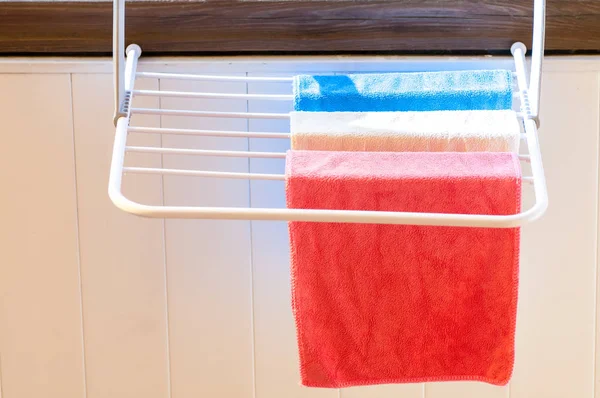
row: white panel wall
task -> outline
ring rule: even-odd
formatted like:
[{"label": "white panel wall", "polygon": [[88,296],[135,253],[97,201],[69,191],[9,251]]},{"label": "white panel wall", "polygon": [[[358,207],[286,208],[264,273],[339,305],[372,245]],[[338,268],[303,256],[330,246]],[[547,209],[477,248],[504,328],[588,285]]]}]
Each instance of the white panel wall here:
[{"label": "white panel wall", "polygon": [[[3,143],[0,147],[0,208],[4,209],[0,237],[0,397],[5,398],[130,398],[230,397],[235,398],[477,398],[599,398],[595,368],[600,358],[596,353],[597,332],[598,160],[600,105],[600,58],[548,58],[543,83],[541,143],[550,193],[550,208],[543,219],[523,229],[515,373],[509,386],[503,388],[477,383],[439,383],[364,387],[339,390],[302,388],[299,384],[295,331],[290,306],[288,237],[286,223],[252,221],[150,220],[123,214],[107,198],[107,179],[112,141],[112,76],[109,62],[72,59],[48,60],[3,59],[0,63],[0,106]],[[507,59],[448,59],[438,58],[382,59],[370,58],[185,59],[142,60],[142,69],[209,73],[289,76],[299,72],[339,73],[348,71],[407,70],[506,66]],[[125,191],[132,199],[149,203],[271,207],[285,206],[282,181],[244,181],[131,175],[124,178]],[[128,164],[247,172],[282,173],[284,160],[178,157],[136,154],[128,158]],[[130,139],[134,144],[283,152],[290,146],[287,140],[134,135]],[[143,116],[135,122],[147,126],[287,132],[287,122],[262,120],[179,119],[172,117]],[[288,111],[290,103],[250,100],[195,100],[142,98],[135,106],[262,112]],[[236,93],[291,92],[286,83],[186,83],[164,80],[142,80],[137,87],[169,89],[196,89]]]},{"label": "white panel wall", "polygon": [[0,107],[2,114],[2,143],[0,151],[2,225],[0,229],[0,356],[2,397],[81,397],[85,392],[85,380],[80,273],[80,266],[74,149],[71,75],[66,74],[0,75]]},{"label": "white panel wall", "polygon": [[[83,311],[83,334],[86,359],[87,398],[113,397],[118,398],[134,397],[163,398],[168,396],[169,382],[164,239],[162,221],[128,217],[116,209],[106,200],[107,190],[100,181],[107,182],[107,169],[111,159],[111,135],[106,133],[112,128],[112,98],[110,94],[111,76],[102,74],[73,74],[74,131],[79,225],[79,241]],[[161,202],[161,181],[159,176],[137,176],[125,182],[128,194],[154,202]],[[160,145],[159,137],[132,137],[131,144],[148,145]],[[160,168],[160,159],[136,156],[136,163]],[[143,98],[139,105],[158,106],[158,100]],[[147,125],[158,125],[158,117],[144,116]],[[139,87],[157,88],[157,81],[140,82]]]}]

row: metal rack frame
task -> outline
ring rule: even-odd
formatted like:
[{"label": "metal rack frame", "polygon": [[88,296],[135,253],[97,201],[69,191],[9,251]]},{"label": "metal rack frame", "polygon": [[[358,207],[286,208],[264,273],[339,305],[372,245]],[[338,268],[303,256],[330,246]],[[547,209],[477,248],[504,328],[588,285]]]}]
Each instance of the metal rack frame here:
[{"label": "metal rack frame", "polygon": [[515,74],[519,90],[520,111],[528,155],[520,155],[520,161],[531,163],[531,176],[523,177],[523,182],[533,186],[535,204],[523,212],[511,215],[461,214],[334,210],[175,206],[154,206],[137,203],[125,197],[121,189],[123,173],[171,175],[244,179],[283,180],[284,175],[134,167],[124,167],[124,160],[127,152],[140,152],[162,154],[235,157],[285,158],[285,153],[265,152],[229,151],[127,146],[127,136],[129,132],[141,133],[260,138],[287,138],[290,134],[234,131],[221,131],[141,127],[129,126],[132,114],[140,114],[257,119],[288,119],[290,114],[274,113],[221,112],[209,112],[190,110],[136,108],[132,106],[133,97],[142,96],[229,99],[257,99],[279,101],[288,101],[292,99],[292,95],[258,94],[237,94],[144,90],[135,90],[134,85],[137,77],[189,80],[253,82],[289,82],[291,87],[292,78],[268,77],[216,76],[168,73],[137,72],[137,64],[142,49],[134,44],[124,49],[125,37],[124,0],[114,0],[113,19],[113,52],[116,131],[109,180],[108,194],[117,207],[127,212],[143,217],[302,221],[426,225],[501,228],[517,227],[535,220],[543,215],[548,205],[547,191],[538,138],[539,109],[545,29],[545,0],[534,0],[533,46],[529,84],[526,71],[526,46],[519,42],[513,44],[511,50],[515,67]]}]

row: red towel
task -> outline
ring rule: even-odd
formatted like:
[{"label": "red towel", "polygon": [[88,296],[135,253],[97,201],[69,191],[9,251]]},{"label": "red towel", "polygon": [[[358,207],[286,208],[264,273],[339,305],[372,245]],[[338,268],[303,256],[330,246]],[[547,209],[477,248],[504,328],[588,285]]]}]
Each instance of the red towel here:
[{"label": "red towel", "polygon": [[[514,358],[514,336],[517,300],[519,244],[519,228],[505,229],[299,222],[290,222],[292,302],[296,322],[302,385],[337,388],[362,385],[437,381],[472,380],[503,386],[510,379]],[[401,153],[289,151],[286,162],[286,193],[288,208],[373,210],[508,215],[520,211],[520,166],[516,155],[509,153]]]}]

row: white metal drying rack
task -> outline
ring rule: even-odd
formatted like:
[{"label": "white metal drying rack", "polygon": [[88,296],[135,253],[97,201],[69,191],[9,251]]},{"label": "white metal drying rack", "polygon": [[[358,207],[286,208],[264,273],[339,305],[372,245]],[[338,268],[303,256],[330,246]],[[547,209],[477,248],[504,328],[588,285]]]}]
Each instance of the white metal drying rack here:
[{"label": "white metal drying rack", "polygon": [[114,66],[115,120],[116,129],[109,180],[108,193],[114,204],[122,210],[140,216],[162,218],[232,219],[397,224],[505,228],[520,226],[537,219],[543,215],[548,205],[547,189],[538,140],[539,108],[545,29],[545,0],[534,0],[533,43],[529,86],[526,77],[525,45],[519,42],[512,44],[511,51],[514,59],[521,111],[519,115],[522,120],[528,155],[521,155],[520,160],[531,164],[531,176],[523,177],[523,181],[534,187],[535,203],[528,209],[515,215],[457,214],[375,211],[214,207],[172,206],[154,206],[137,203],[125,197],[121,189],[123,173],[132,173],[244,179],[284,180],[284,175],[268,174],[223,172],[137,167],[124,167],[125,152],[140,152],[160,154],[262,158],[285,158],[285,153],[236,151],[202,150],[183,148],[138,147],[127,146],[128,132],[230,137],[271,138],[287,138],[290,134],[233,131],[189,130],[130,126],[131,114],[141,114],[258,119],[287,119],[290,115],[279,113],[209,112],[190,110],[150,109],[135,108],[131,106],[133,97],[140,96],[229,99],[292,100],[292,95],[240,94],[140,90],[133,89],[137,77],[189,80],[252,82],[291,82],[292,78],[268,77],[213,76],[185,74],[137,72],[137,63],[142,49],[134,44],[125,49],[125,0],[114,0],[113,19],[113,62]]}]

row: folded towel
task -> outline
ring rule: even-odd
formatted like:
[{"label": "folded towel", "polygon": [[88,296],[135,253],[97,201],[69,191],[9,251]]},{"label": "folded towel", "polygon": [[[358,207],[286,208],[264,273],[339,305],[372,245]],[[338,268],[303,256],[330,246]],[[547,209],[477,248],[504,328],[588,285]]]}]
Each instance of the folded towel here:
[{"label": "folded towel", "polygon": [[488,110],[512,108],[512,72],[505,70],[485,70],[481,71],[457,71],[339,75],[326,75],[322,76],[302,75],[294,77],[294,110],[299,111],[319,111],[324,112],[347,111],[418,111],[441,110]]},{"label": "folded towel", "polygon": [[520,141],[520,128],[516,112],[510,110],[474,111],[387,112],[292,112],[290,124],[291,128],[291,149],[303,150],[344,151],[366,151],[399,152],[404,151],[417,152],[421,151],[486,152],[518,152]]},{"label": "folded towel", "polygon": [[[341,223],[290,222],[292,302],[296,322],[302,384],[306,386],[339,388],[359,385],[460,380],[471,380],[503,385],[509,381],[513,366],[518,274],[519,229],[386,225]],[[520,211],[520,169],[517,156],[511,153],[428,153],[406,152],[400,153],[289,151],[286,160],[286,195],[289,208],[402,211],[507,215]]]}]

